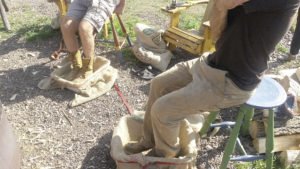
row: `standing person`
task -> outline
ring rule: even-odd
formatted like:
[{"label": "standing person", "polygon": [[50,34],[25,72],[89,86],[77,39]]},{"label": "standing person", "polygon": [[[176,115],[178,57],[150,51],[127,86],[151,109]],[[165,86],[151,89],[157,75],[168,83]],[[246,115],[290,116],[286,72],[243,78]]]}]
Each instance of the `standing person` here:
[{"label": "standing person", "polygon": [[[93,73],[93,68],[95,44],[94,40],[95,34],[99,32],[107,19],[111,16],[113,12],[117,14],[122,14],[125,4],[125,0],[73,0],[69,7],[66,17],[64,17],[61,23],[61,29],[63,36],[63,38],[72,61],[72,74],[70,79],[76,80],[79,79],[85,79]],[[82,45],[83,54],[79,51],[80,47],[76,34],[79,33],[79,37]]]},{"label": "standing person", "polygon": [[290,21],[299,6],[300,0],[248,0],[216,0],[217,11],[213,11],[220,15],[227,14],[227,19],[226,26],[219,38],[216,44],[216,50],[214,53],[188,61],[179,63],[167,71],[152,79],[150,89],[144,120],[143,137],[139,142],[127,144],[125,148],[128,152],[137,153],[154,147],[155,154],[160,157],[172,158],[177,156],[180,150],[179,143],[179,129],[180,121],[190,115],[199,111],[214,111],[242,104],[248,100],[252,92],[261,81],[261,77],[266,69],[270,54],[274,51],[276,45],[286,32],[290,24]]},{"label": "standing person", "polygon": [[286,56],[279,57],[279,60],[285,61],[289,61],[297,59],[297,56],[299,52],[300,48],[300,9],[298,9],[298,14],[296,24],[295,30],[293,36],[291,43],[290,50],[289,54]]}]

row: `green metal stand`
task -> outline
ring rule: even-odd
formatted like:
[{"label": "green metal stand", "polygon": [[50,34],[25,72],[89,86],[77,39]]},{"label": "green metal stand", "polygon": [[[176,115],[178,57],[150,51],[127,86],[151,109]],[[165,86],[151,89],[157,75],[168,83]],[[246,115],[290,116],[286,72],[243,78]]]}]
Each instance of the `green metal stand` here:
[{"label": "green metal stand", "polygon": [[245,114],[244,114],[247,109],[246,110],[244,106],[242,106],[239,111],[235,126],[234,127],[230,135],[230,137],[226,145],[224,154],[222,159],[222,163],[221,164],[220,169],[227,169],[227,166],[230,159],[230,157],[234,150],[236,142],[243,120]]},{"label": "green metal stand", "polygon": [[272,169],[273,163],[273,157],[274,141],[274,111],[271,109],[269,109],[269,112],[267,125],[266,142],[266,168],[268,169]]},{"label": "green metal stand", "polygon": [[239,133],[243,136],[245,136],[249,134],[249,129],[254,113],[254,108],[251,107],[246,105],[242,105],[242,108],[244,112],[245,110],[245,115],[244,119],[243,124],[241,127],[241,133]]},{"label": "green metal stand", "polygon": [[217,115],[218,115],[219,112],[215,111],[217,112],[210,112],[210,113],[207,119],[206,119],[204,124],[199,133],[200,137],[204,136],[208,131],[208,130],[210,127],[211,123],[215,120]]}]

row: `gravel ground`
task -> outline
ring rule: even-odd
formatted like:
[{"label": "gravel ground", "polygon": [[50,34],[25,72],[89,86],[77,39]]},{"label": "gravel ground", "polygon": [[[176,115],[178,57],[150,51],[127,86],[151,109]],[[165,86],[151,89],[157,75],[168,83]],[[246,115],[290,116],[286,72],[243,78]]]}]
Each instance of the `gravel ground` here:
[{"label": "gravel ground", "polygon": [[[113,129],[120,118],[128,113],[116,91],[112,89],[104,95],[90,102],[74,108],[69,108],[68,103],[74,96],[73,92],[66,90],[40,90],[37,86],[38,82],[49,75],[51,71],[51,63],[48,58],[50,55],[58,46],[59,37],[53,37],[45,41],[25,42],[21,40],[16,36],[10,38],[0,42],[0,98],[10,121],[14,128],[22,151],[22,169],[48,169],[52,168],[73,169],[114,169],[116,166],[109,153],[110,149],[110,142]],[[117,80],[119,87],[130,105],[136,109],[142,109],[147,99],[147,93],[149,90],[149,81],[141,80],[132,73],[131,69],[136,66],[131,61],[121,65],[115,52],[111,52],[105,55],[100,53],[109,50],[103,47],[97,46],[97,53],[111,60],[113,66],[119,70],[119,77]],[[197,165],[199,169],[202,168],[209,169],[216,168],[220,163],[225,143],[229,132],[223,131],[212,138],[204,139],[200,141]],[[25,3],[29,4],[39,12],[50,17],[54,16],[56,7],[43,1],[23,0],[15,0],[11,10],[16,10],[22,7]],[[178,51],[175,58],[172,62],[172,65],[181,60],[186,60],[191,58],[186,53]],[[276,61],[277,52],[271,60],[270,68],[277,67],[282,64]],[[289,33],[283,41],[287,45],[291,37]],[[234,113],[229,113],[230,118],[234,117]],[[149,18],[156,19],[152,14]],[[234,112],[231,109],[226,112]]]}]

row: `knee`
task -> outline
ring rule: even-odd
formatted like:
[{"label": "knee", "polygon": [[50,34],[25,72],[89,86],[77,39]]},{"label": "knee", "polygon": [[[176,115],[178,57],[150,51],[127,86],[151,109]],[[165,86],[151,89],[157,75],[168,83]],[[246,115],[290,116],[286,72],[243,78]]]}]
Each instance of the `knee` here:
[{"label": "knee", "polygon": [[92,36],[93,34],[94,27],[93,29],[93,27],[89,22],[85,21],[81,21],[79,25],[79,34],[87,36],[85,35],[90,35]]},{"label": "knee", "polygon": [[162,81],[161,80],[159,76],[157,76],[151,80],[150,88],[153,90],[158,91],[160,91]]},{"label": "knee", "polygon": [[62,33],[70,32],[71,28],[71,20],[65,19],[63,19],[60,24],[60,26]]},{"label": "knee", "polygon": [[158,120],[162,123],[167,123],[168,121],[168,117],[167,113],[166,106],[163,99],[162,98],[158,98],[160,99],[157,99],[154,103],[151,108],[151,119],[155,119],[154,121]]}]

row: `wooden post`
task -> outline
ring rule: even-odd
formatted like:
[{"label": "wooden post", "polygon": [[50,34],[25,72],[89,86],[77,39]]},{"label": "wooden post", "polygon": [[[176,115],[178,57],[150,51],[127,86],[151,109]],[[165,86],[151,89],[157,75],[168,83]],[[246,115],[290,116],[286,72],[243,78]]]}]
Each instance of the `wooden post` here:
[{"label": "wooden post", "polygon": [[177,13],[172,13],[170,17],[170,27],[178,27],[179,23],[179,20],[180,12],[175,12]]},{"label": "wooden post", "polygon": [[109,20],[106,20],[103,26],[102,34],[105,39],[109,38],[108,37],[108,26]]},{"label": "wooden post", "polygon": [[58,6],[59,10],[61,16],[65,16],[67,14],[68,6],[68,5],[65,0],[55,0],[56,5]]}]

